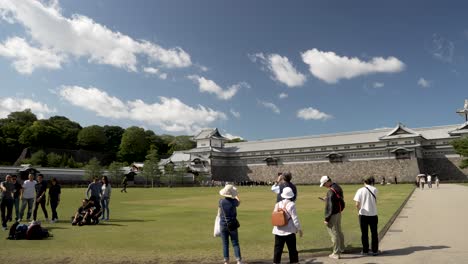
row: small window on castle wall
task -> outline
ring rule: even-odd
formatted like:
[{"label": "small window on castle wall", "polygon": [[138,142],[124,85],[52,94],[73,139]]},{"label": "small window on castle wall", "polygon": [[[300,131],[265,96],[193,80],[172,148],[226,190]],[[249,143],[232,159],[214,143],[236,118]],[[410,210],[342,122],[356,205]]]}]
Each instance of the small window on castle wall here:
[{"label": "small window on castle wall", "polygon": [[398,151],[394,153],[396,154],[395,155],[396,159],[410,159],[410,153],[405,151]]}]

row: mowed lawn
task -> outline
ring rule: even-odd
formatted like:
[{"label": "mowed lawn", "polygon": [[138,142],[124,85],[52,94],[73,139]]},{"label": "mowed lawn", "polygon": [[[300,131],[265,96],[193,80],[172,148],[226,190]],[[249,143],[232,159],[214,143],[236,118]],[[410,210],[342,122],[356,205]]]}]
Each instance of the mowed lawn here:
[{"label": "mowed lawn", "polygon": [[[63,189],[62,200],[58,208],[60,222],[55,224],[43,223],[52,233],[54,237],[40,241],[12,240],[0,239],[0,249],[3,263],[219,263],[222,258],[221,238],[213,238],[213,227],[218,205],[220,187],[201,187],[197,188],[157,188],[151,189],[129,188],[127,193],[121,193],[118,188],[114,188],[110,204],[111,220],[95,226],[71,226],[70,218],[79,206],[84,195],[85,189]],[[255,260],[271,260],[274,241],[270,219],[275,200],[275,196],[267,185],[256,187],[239,187],[239,195],[242,203],[238,209],[238,218],[241,224],[239,231],[240,242],[243,259],[247,262]],[[298,240],[298,248],[301,256],[315,254],[329,251],[331,243],[323,223],[323,213],[324,203],[316,197],[323,196],[327,189],[315,186],[298,186],[298,194],[297,209],[304,232],[304,237]],[[413,189],[413,185],[400,184],[396,185],[379,186],[378,208],[379,212],[379,229],[384,226]],[[352,200],[354,193],[363,185],[342,185],[347,205],[342,219],[346,245],[355,248],[360,246],[360,234],[356,209]],[[43,214],[39,209],[38,218],[43,219]],[[6,238],[7,232],[1,234]]]}]

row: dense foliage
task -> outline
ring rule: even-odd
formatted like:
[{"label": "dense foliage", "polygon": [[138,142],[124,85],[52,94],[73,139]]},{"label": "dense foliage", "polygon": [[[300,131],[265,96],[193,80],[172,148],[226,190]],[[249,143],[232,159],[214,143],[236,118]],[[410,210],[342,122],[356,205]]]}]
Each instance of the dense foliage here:
[{"label": "dense foliage", "polygon": [[452,145],[457,153],[466,158],[464,159],[463,159],[461,164],[460,167],[463,168],[467,168],[468,166],[468,136],[465,136],[461,138],[453,141],[452,140]]},{"label": "dense foliage", "polygon": [[[53,116],[47,119],[39,119],[28,109],[23,111],[10,113],[6,118],[0,119],[0,164],[13,165],[27,147],[32,153],[25,155],[25,159],[19,162],[24,163],[29,163],[36,166],[65,167],[75,168],[80,167],[89,162],[92,157],[96,157],[103,166],[107,166],[114,161],[129,164],[133,162],[144,162],[151,151],[156,151],[156,158],[152,158],[153,161],[170,156],[174,151],[190,149],[195,147],[196,143],[190,140],[190,136],[156,135],[153,131],[134,126],[126,129],[118,126],[104,126],[92,125],[84,128],[79,124],[63,116]],[[101,157],[112,157],[104,160]]]}]

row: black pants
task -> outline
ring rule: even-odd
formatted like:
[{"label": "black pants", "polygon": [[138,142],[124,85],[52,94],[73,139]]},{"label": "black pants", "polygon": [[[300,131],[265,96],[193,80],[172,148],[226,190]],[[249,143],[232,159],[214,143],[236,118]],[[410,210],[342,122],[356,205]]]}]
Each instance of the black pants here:
[{"label": "black pants", "polygon": [[91,196],[89,200],[92,201],[93,201],[94,205],[94,206],[96,209],[96,211],[99,211],[101,208],[100,198],[96,196]]},{"label": "black pants", "polygon": [[291,234],[286,236],[281,236],[275,235],[274,255],[273,262],[276,263],[281,263],[281,258],[284,246],[285,242],[288,248],[289,256],[290,263],[295,263],[299,262],[298,253],[296,246],[296,236],[295,234]]},{"label": "black pants", "polygon": [[361,231],[361,240],[364,254],[369,252],[369,245],[368,230],[370,226],[372,242],[372,246],[371,248],[372,252],[377,253],[378,251],[378,244],[379,244],[377,228],[378,224],[378,216],[371,216],[359,215],[359,219]]},{"label": "black pants", "polygon": [[58,200],[51,199],[50,202],[51,209],[52,213],[52,220],[54,220],[58,219],[58,217],[57,210],[56,210],[58,206]]},{"label": "black pants", "polygon": [[43,198],[40,199],[38,203],[38,199],[40,198],[36,198],[34,205],[33,216],[33,220],[36,221],[37,219],[37,212],[40,205],[41,207],[43,212],[46,219],[48,219],[48,213],[46,207],[46,200]]},{"label": "black pants", "polygon": [[1,216],[2,223],[2,227],[7,227],[7,223],[12,217],[13,201],[15,200],[11,199],[2,199],[0,204]]}]

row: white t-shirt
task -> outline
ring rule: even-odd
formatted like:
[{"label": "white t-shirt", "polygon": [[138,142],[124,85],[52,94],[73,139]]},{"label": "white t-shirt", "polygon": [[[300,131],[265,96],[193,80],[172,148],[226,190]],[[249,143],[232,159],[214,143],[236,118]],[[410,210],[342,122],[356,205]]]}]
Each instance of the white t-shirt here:
[{"label": "white t-shirt", "polygon": [[23,183],[22,188],[23,186],[23,198],[28,199],[35,198],[35,186],[37,182],[35,180],[29,181],[31,180],[25,180]]},{"label": "white t-shirt", "polygon": [[377,188],[374,187],[370,185],[365,185],[365,187],[360,188],[356,193],[353,200],[360,203],[360,206],[359,215],[371,216],[375,216],[378,214],[377,211],[376,200],[369,191],[369,190],[377,197],[378,192]]},{"label": "white t-shirt", "polygon": [[427,182],[431,182],[432,178],[431,179],[431,175],[427,175]]}]

